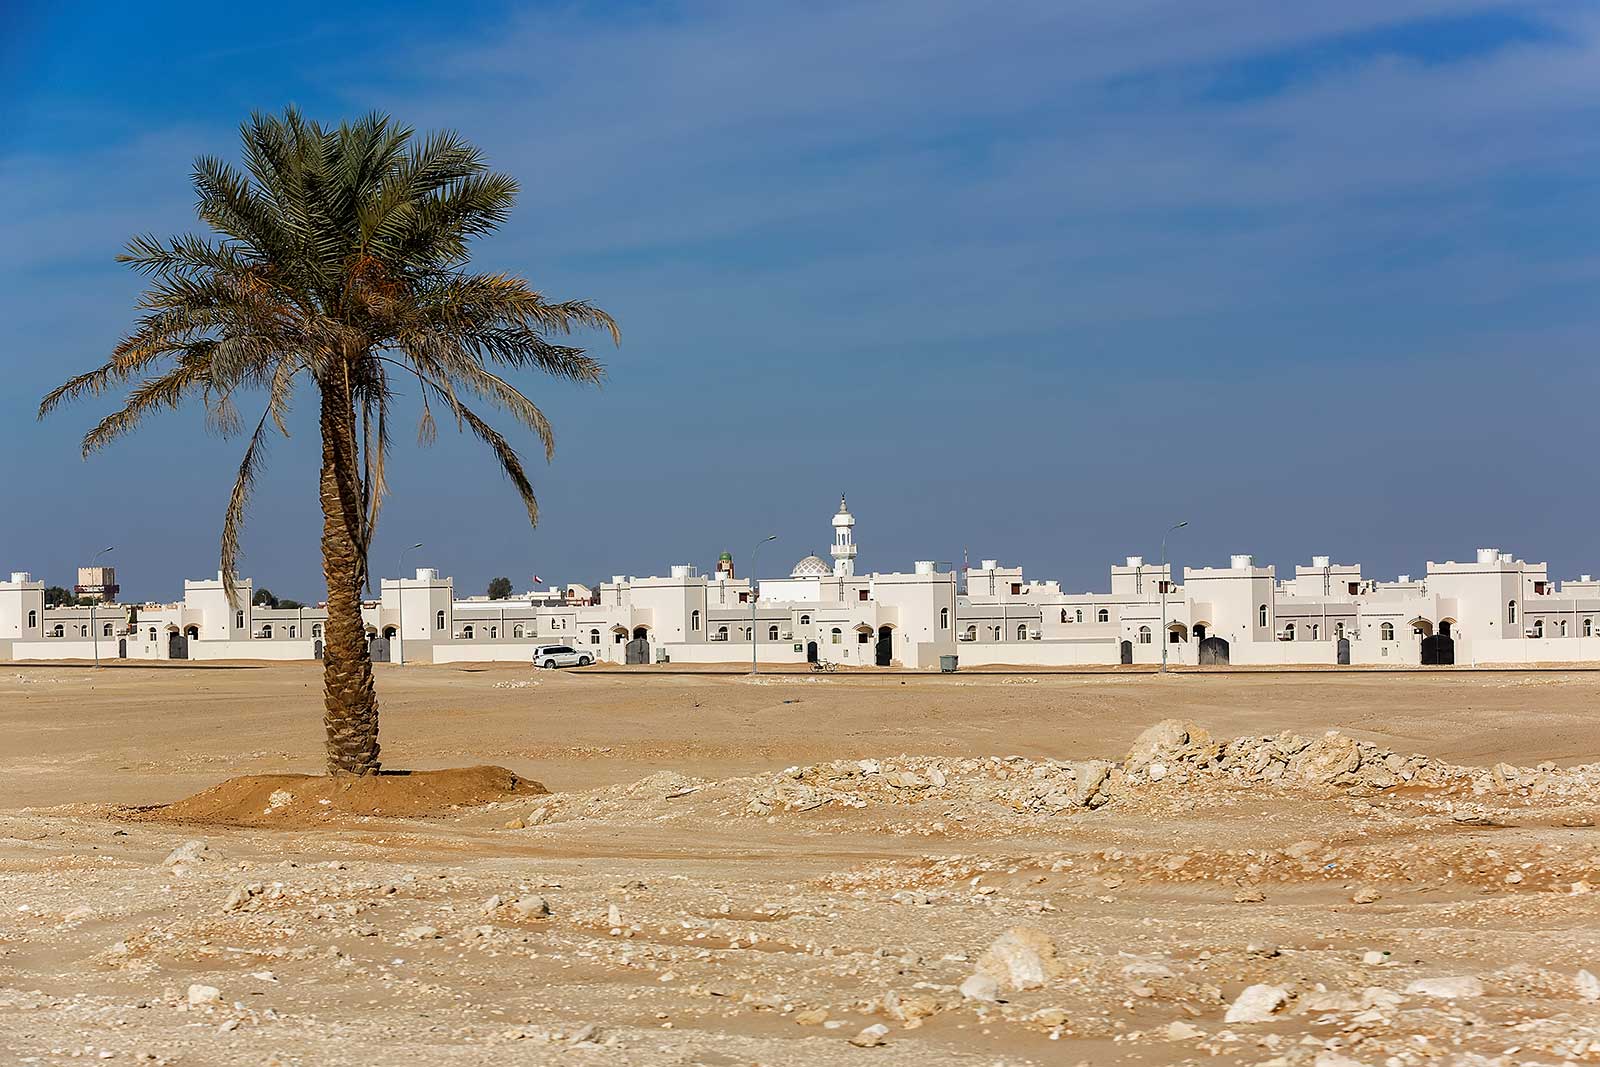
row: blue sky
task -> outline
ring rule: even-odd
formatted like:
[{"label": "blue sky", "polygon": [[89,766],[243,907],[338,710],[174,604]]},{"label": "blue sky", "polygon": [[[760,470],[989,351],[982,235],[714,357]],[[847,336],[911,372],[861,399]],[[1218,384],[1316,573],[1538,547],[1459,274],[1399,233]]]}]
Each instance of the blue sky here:
[{"label": "blue sky", "polygon": [[[775,531],[762,574],[824,546],[838,492],[850,492],[865,569],[904,569],[915,558],[997,557],[1077,589],[1104,587],[1106,565],[1130,552],[1155,557],[1163,528],[1188,518],[1171,551],[1179,564],[1216,563],[1241,550],[1286,569],[1320,552],[1388,577],[1492,543],[1550,563],[1559,575],[1600,570],[1600,492],[1594,474],[1600,263],[1600,12],[1595,5],[1352,0],[1315,5],[1147,0],[1036,2],[419,4],[129,5],[13,4],[0,17],[0,302],[0,484],[8,501],[0,564],[68,584],[72,567],[108,543],[130,595],[172,596],[182,578],[208,575],[240,443],[207,437],[196,414],[165,415],[108,453],[80,461],[75,441],[111,402],[91,399],[37,424],[32,409],[50,385],[101,360],[131,319],[140,280],[112,261],[129,235],[195,229],[187,171],[198,153],[234,154],[241,119],[292,103],[328,121],[380,108],[419,128],[459,128],[524,187],[516,216],[478,251],[481,266],[520,272],[549,295],[590,298],[619,317],[625,336],[601,391],[523,382],[556,422],[558,454],[534,473],[546,518],[530,532],[513,493],[478,449],[445,433],[430,451],[400,446],[373,567],[386,575],[404,544],[475,592],[494,574],[575,581],[713,560]],[[243,569],[285,596],[319,597],[314,426],[302,417],[258,486]]]}]

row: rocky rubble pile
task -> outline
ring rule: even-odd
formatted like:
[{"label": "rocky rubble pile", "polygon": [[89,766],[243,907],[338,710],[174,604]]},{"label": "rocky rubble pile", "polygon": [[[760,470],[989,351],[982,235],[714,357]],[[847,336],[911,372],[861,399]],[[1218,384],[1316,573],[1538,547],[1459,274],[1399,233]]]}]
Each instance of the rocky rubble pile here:
[{"label": "rocky rubble pile", "polygon": [[1289,733],[1219,740],[1191,721],[1165,720],[1143,732],[1122,762],[1033,760],[1017,757],[970,759],[901,756],[890,759],[841,760],[784,770],[747,794],[746,814],[761,816],[818,809],[937,803],[953,810],[985,809],[1046,815],[1071,809],[1096,808],[1131,793],[1158,786],[1213,782],[1272,788],[1374,792],[1406,785],[1486,794],[1514,792],[1559,798],[1592,796],[1600,786],[1600,764],[1564,769],[1545,763],[1536,768],[1495,767],[1491,769],[1454,766],[1423,755],[1407,754],[1333,731],[1313,739]]}]

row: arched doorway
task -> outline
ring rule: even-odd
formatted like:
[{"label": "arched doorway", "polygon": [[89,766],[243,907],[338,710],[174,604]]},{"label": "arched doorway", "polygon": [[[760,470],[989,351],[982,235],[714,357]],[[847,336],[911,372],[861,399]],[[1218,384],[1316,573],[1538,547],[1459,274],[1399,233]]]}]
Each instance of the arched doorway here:
[{"label": "arched doorway", "polygon": [[817,642],[813,640],[808,642],[806,646],[806,656],[808,663],[815,663],[819,662],[819,652]]},{"label": "arched doorway", "polygon": [[625,663],[632,665],[646,665],[650,663],[650,649],[648,639],[648,628],[644,626],[637,626],[632,632],[632,639],[628,641],[625,647]]},{"label": "arched doorway", "polygon": [[127,659],[127,640],[124,638],[118,640],[118,659]]},{"label": "arched doorway", "polygon": [[1228,665],[1230,661],[1230,654],[1229,643],[1223,638],[1213,636],[1205,638],[1199,642],[1198,655],[1198,664],[1203,665]]},{"label": "arched doorway", "polygon": [[1208,625],[1202,622],[1194,624],[1192,632],[1195,641],[1200,642],[1206,640]]},{"label": "arched doorway", "polygon": [[176,660],[186,660],[188,656],[188,638],[174,628],[168,632],[168,658]]},{"label": "arched doorway", "polygon": [[1133,644],[1131,640],[1123,640],[1120,645],[1120,663],[1124,665],[1131,665],[1133,662]]},{"label": "arched doorway", "polygon": [[323,659],[324,651],[323,641],[320,639],[314,640],[314,658],[319,661]]},{"label": "arched doorway", "polygon": [[1342,637],[1338,639],[1336,646],[1336,661],[1338,665],[1349,665],[1351,660],[1351,648],[1349,639]]},{"label": "arched doorway", "polygon": [[879,628],[875,652],[875,664],[880,667],[886,667],[890,665],[892,660],[892,640],[893,632],[890,626],[884,625]]},{"label": "arched doorway", "polygon": [[186,638],[191,639],[198,639],[199,635],[199,626],[189,625],[184,632]]}]

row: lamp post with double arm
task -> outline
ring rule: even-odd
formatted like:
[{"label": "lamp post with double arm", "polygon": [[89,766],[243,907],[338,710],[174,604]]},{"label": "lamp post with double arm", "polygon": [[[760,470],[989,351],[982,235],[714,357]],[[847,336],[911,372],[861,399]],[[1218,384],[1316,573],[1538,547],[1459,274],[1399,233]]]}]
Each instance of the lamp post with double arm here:
[{"label": "lamp post with double arm", "polygon": [[1188,521],[1184,520],[1174,525],[1163,535],[1161,549],[1162,578],[1161,583],[1161,602],[1162,618],[1160,639],[1162,644],[1161,664],[1160,671],[1164,673],[1167,668],[1169,636],[1167,632],[1167,591],[1170,584],[1170,576],[1167,570],[1167,538],[1171,533],[1188,525]]},{"label": "lamp post with double arm", "polygon": [[758,674],[759,670],[757,658],[757,627],[756,610],[757,596],[756,573],[756,560],[759,549],[763,544],[776,540],[778,535],[770,535],[754,545],[751,555],[751,568],[748,580],[750,584],[749,597],[751,608],[751,619],[750,634],[752,661],[752,674]]},{"label": "lamp post with double arm", "polygon": [[397,613],[397,632],[399,648],[395,651],[397,664],[404,665],[404,647],[405,639],[403,625],[404,561],[407,554],[423,547],[423,543],[416,543],[404,550],[400,555],[398,564],[397,587],[398,602]]},{"label": "lamp post with double arm", "polygon": [[[101,590],[91,602],[91,618],[90,633],[94,648],[94,667],[99,668],[99,634],[97,624],[97,606],[100,598],[104,593],[105,583],[101,583]],[[109,546],[95,554],[91,562],[91,568],[95,566],[100,558],[114,550],[114,546]]]}]

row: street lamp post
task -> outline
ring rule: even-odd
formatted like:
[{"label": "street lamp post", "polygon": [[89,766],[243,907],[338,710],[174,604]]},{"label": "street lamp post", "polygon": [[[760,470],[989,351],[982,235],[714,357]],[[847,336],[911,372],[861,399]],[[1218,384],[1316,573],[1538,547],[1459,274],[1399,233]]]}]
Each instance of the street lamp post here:
[{"label": "street lamp post", "polygon": [[752,674],[759,674],[759,670],[757,658],[757,628],[756,609],[757,597],[756,574],[756,560],[759,549],[763,544],[776,540],[778,535],[770,535],[754,545],[751,555],[751,567],[749,577],[750,588],[749,595],[751,607],[751,622],[750,633],[752,660]]},{"label": "street lamp post", "polygon": [[1167,554],[1166,550],[1167,538],[1171,533],[1188,525],[1188,521],[1184,520],[1174,525],[1163,535],[1161,549],[1162,572],[1164,576],[1161,580],[1161,604],[1162,618],[1160,640],[1162,649],[1160,670],[1163,674],[1167,668],[1169,636],[1167,632],[1167,591],[1170,584],[1170,575],[1167,569]]},{"label": "street lamp post", "polygon": [[[106,584],[102,583],[101,592],[91,603],[91,618],[90,633],[94,649],[94,667],[99,668],[99,634],[97,624],[97,606],[100,594],[102,596]],[[102,556],[113,551],[115,546],[108,546],[96,554],[91,561],[92,568]]]},{"label": "street lamp post", "polygon": [[398,565],[397,588],[398,603],[397,614],[397,635],[399,639],[399,647],[396,653],[398,665],[403,665],[404,661],[403,598],[403,589],[404,561],[407,554],[412,551],[423,547],[423,543],[416,543],[403,551],[400,555]]}]

